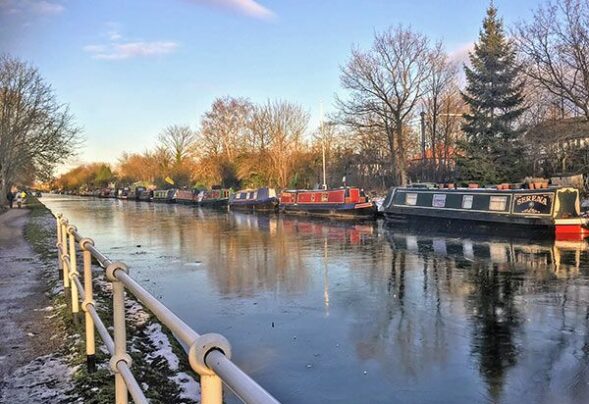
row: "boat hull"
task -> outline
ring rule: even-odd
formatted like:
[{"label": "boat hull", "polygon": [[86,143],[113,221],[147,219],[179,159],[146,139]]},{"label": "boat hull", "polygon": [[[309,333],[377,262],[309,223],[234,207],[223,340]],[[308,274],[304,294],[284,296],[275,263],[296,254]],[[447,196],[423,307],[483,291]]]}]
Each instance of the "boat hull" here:
[{"label": "boat hull", "polygon": [[278,202],[275,198],[270,200],[269,200],[255,201],[257,200],[238,202],[234,201],[229,204],[231,210],[247,211],[268,212],[275,212],[278,208]]},{"label": "boat hull", "polygon": [[284,204],[280,205],[280,212],[285,214],[308,215],[313,216],[332,217],[356,219],[361,218],[369,219],[375,217],[377,211],[373,203],[363,203],[361,204],[340,204],[336,205],[324,204]]},{"label": "boat hull", "polygon": [[199,208],[200,207],[207,208],[216,208],[220,209],[225,208],[228,206],[228,198],[222,198],[224,199],[204,200],[198,203]]},{"label": "boat hull", "polygon": [[387,227],[394,229],[403,229],[432,235],[436,234],[450,236],[455,235],[458,237],[469,237],[476,236],[508,238],[514,237],[524,240],[555,239],[555,229],[554,225],[543,223],[517,223],[463,219],[431,216],[424,216],[393,214],[389,212],[385,212],[385,222]]},{"label": "boat hull", "polygon": [[177,197],[176,202],[177,204],[190,205],[194,205],[195,203],[196,202],[191,199],[178,199]]}]

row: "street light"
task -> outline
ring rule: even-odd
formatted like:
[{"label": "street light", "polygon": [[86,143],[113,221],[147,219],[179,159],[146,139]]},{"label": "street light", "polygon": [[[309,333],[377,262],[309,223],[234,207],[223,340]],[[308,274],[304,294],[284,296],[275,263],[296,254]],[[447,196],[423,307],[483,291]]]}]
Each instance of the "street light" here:
[{"label": "street light", "polygon": [[425,128],[425,111],[422,110],[420,113],[421,123],[421,146],[422,152],[421,173],[421,177],[422,183],[425,179],[425,172],[426,150]]}]

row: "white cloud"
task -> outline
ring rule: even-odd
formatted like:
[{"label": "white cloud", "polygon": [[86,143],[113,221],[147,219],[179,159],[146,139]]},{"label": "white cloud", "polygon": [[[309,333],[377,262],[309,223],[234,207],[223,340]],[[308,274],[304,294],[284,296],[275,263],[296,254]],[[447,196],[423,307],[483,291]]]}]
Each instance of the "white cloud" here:
[{"label": "white cloud", "polygon": [[270,20],[275,18],[275,14],[270,10],[254,0],[188,0],[193,3],[226,9],[235,12],[251,17],[264,20]]},{"label": "white cloud", "polygon": [[54,15],[63,12],[65,8],[61,2],[44,0],[0,0],[0,12],[8,14],[25,13],[29,13],[43,15]]},{"label": "white cloud", "polygon": [[148,57],[164,55],[172,53],[179,47],[178,43],[171,41],[154,41],[130,40],[124,37],[120,32],[121,28],[120,24],[113,22],[106,22],[106,31],[99,36],[106,39],[106,43],[92,44],[84,46],[83,51],[90,54],[94,59],[109,60],[119,60],[143,57]]},{"label": "white cloud", "polygon": [[105,24],[107,28],[106,37],[111,41],[117,41],[121,39],[122,39],[121,28],[120,24],[119,24],[115,22],[109,22]]},{"label": "white cloud", "polygon": [[89,45],[84,47],[83,50],[91,54],[93,58],[105,60],[119,60],[140,57],[148,57],[168,54],[174,52],[178,47],[177,43],[170,41],[159,41],[149,42],[140,41],[134,42],[111,43],[107,45]]},{"label": "white cloud", "polygon": [[456,47],[451,51],[449,53],[449,60],[461,66],[466,63],[467,65],[469,62],[469,52],[473,51],[474,47],[474,42],[468,42],[460,45]]},{"label": "white cloud", "polygon": [[64,6],[58,3],[42,0],[40,1],[31,1],[30,6],[33,12],[40,14],[58,14],[65,10]]}]

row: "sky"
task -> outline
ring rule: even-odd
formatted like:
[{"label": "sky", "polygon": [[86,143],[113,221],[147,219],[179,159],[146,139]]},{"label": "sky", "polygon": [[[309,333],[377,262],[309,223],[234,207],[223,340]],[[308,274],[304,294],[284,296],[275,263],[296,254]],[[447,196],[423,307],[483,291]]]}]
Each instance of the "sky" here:
[{"label": "sky", "polygon": [[[115,163],[122,152],[142,152],[154,145],[160,130],[171,124],[189,125],[197,130],[200,118],[215,98],[229,95],[248,98],[254,102],[263,102],[267,99],[282,99],[301,104],[311,115],[310,130],[318,124],[321,103],[327,113],[333,110],[334,95],[342,92],[339,81],[340,67],[347,62],[352,46],[369,47],[375,33],[400,24],[408,25],[435,41],[442,40],[452,58],[464,60],[478,34],[489,0],[139,0],[0,0],[0,53],[8,53],[34,65],[53,87],[60,102],[69,104],[85,140],[75,163],[102,161]],[[494,0],[507,26],[529,17],[540,2],[533,0]]]}]

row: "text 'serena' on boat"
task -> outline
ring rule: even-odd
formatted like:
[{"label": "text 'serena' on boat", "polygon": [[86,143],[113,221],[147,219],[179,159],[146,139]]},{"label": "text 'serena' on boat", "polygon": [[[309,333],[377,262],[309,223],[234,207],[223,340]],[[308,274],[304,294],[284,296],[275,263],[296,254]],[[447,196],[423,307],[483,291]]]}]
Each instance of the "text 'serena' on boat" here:
[{"label": "text 'serena' on boat", "polygon": [[444,224],[446,230],[461,231],[461,225],[466,224],[464,231],[477,231],[477,227],[472,224],[480,224],[491,232],[502,230],[507,228],[523,230],[531,236],[541,232],[559,239],[584,238],[589,235],[588,219],[580,216],[580,197],[577,188],[555,187],[540,189],[510,189],[506,190],[461,188],[455,189],[433,189],[421,186],[391,188],[383,204],[386,221],[398,223],[435,222]]},{"label": "text 'serena' on boat", "polygon": [[371,218],[375,216],[376,212],[376,208],[373,202],[369,201],[362,190],[356,187],[343,187],[339,189],[325,190],[295,190],[282,192],[280,196],[280,203],[279,208],[281,213],[302,214],[318,216],[326,216],[356,218]]}]

